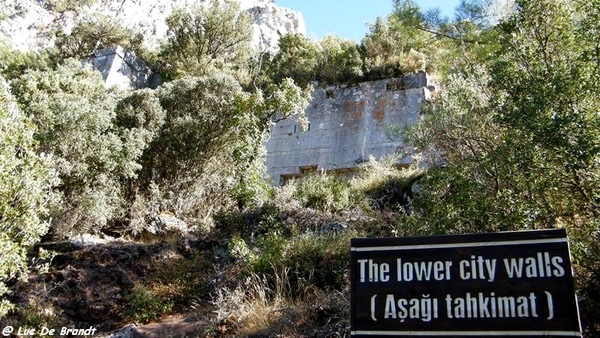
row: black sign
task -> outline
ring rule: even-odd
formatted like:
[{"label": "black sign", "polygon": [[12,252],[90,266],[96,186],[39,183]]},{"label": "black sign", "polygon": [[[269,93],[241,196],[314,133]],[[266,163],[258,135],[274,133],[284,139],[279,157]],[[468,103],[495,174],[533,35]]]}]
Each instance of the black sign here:
[{"label": "black sign", "polygon": [[566,233],[561,229],[555,230],[421,237],[364,239],[351,239],[351,336],[356,337],[401,337],[414,336],[479,337],[502,336],[525,337],[582,337]]}]

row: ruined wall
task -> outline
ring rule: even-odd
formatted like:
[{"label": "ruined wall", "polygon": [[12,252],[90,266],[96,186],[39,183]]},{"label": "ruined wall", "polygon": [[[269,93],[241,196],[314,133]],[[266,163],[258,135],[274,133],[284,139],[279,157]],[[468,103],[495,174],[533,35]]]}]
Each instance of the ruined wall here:
[{"label": "ruined wall", "polygon": [[430,97],[431,93],[435,88],[432,80],[424,71],[398,79],[390,79],[361,83],[355,86],[349,86],[318,88],[314,90],[311,102],[306,112],[310,121],[309,131],[303,132],[295,120],[283,120],[273,126],[270,139],[267,143],[267,169],[274,183],[279,185],[287,178],[298,176],[307,171],[318,169],[342,171],[352,171],[371,156],[378,158],[387,154],[401,153],[409,155],[403,157],[400,164],[409,164],[412,160],[412,147],[405,144],[402,135],[388,132],[395,127],[404,127],[415,123],[419,120],[421,103]]}]

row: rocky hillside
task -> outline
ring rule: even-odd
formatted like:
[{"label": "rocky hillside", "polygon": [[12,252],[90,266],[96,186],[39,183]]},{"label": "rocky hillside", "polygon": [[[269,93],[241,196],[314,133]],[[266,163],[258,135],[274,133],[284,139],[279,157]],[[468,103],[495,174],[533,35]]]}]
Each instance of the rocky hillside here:
[{"label": "rocky hillside", "polygon": [[[5,39],[15,48],[22,51],[33,50],[48,47],[54,44],[56,32],[62,30],[68,34],[77,23],[95,13],[100,13],[114,19],[126,27],[142,33],[149,48],[156,47],[167,34],[167,26],[165,20],[174,7],[190,5],[198,0],[101,0],[79,1],[85,5],[68,5],[71,1],[41,0],[9,0],[0,2],[0,38]],[[252,18],[254,34],[252,44],[256,50],[274,52],[277,48],[279,37],[289,33],[298,33],[305,34],[305,24],[301,13],[278,6],[271,0],[241,0],[240,8],[249,12]]]}]

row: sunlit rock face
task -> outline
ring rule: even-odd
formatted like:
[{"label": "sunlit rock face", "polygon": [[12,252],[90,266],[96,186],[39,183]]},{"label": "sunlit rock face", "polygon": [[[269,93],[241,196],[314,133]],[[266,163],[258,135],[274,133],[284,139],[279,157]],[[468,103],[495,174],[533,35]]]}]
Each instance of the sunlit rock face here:
[{"label": "sunlit rock face", "polygon": [[[399,158],[396,164],[400,166],[406,166],[414,162],[415,148],[404,141],[404,127],[415,125],[420,119],[421,105],[436,91],[437,79],[423,72],[419,72],[402,77],[364,82],[352,85],[341,85],[326,87],[316,87],[312,94],[312,99],[305,112],[310,122],[307,130],[303,131],[298,122],[293,119],[287,119],[280,121],[271,128],[270,138],[266,144],[267,154],[266,164],[268,172],[274,184],[279,185],[290,179],[296,178],[312,172],[324,171],[351,176],[358,170],[360,164],[373,158],[378,160],[387,155],[397,155]],[[399,127],[396,131],[393,126]]]},{"label": "sunlit rock face", "polygon": [[[69,34],[77,22],[84,20],[95,13],[99,13],[115,20],[124,26],[143,34],[147,47],[156,48],[167,35],[166,19],[175,7],[185,7],[194,4],[199,0],[97,0],[94,4],[84,6],[78,12],[68,11],[61,13],[51,10],[46,1],[38,0],[3,0],[0,5],[0,39],[5,40],[16,49],[23,51],[36,50],[54,45],[56,32],[61,30]],[[300,13],[287,8],[277,6],[273,0],[241,0],[240,8],[250,13],[252,20],[253,37],[252,46],[258,51],[276,52],[280,36],[290,33],[306,34],[304,19]]]}]

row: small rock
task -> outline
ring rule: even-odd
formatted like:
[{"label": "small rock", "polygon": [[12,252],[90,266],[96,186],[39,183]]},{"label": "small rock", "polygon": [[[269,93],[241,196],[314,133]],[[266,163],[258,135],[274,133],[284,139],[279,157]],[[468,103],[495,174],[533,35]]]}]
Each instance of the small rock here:
[{"label": "small rock", "polygon": [[325,225],[320,233],[324,234],[339,233],[344,231],[348,228],[348,224],[345,222],[333,222]]},{"label": "small rock", "polygon": [[129,324],[111,334],[108,338],[134,338],[134,336],[137,330],[136,329],[136,325],[134,324]]},{"label": "small rock", "polygon": [[155,235],[159,235],[171,231],[177,231],[185,234],[190,230],[187,224],[173,215],[164,213],[161,213],[152,220],[146,230],[151,233]]}]

